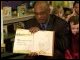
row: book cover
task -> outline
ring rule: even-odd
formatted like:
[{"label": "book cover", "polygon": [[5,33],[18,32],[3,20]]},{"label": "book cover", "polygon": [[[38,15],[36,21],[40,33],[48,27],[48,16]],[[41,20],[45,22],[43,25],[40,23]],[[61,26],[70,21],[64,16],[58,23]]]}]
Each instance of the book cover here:
[{"label": "book cover", "polygon": [[12,15],[12,8],[10,7],[3,7],[3,17],[11,17]]},{"label": "book cover", "polygon": [[24,4],[22,5],[17,7],[18,15],[18,17],[25,16],[26,14],[26,5]]}]

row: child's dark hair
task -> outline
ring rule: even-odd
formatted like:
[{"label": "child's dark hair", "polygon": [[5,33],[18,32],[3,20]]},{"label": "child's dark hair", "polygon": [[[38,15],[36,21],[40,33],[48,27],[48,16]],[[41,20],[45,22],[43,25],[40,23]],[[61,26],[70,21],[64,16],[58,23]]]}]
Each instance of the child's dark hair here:
[{"label": "child's dark hair", "polygon": [[71,17],[69,21],[71,22],[69,23],[73,22],[74,24],[75,25],[79,23],[79,16],[75,16]]}]

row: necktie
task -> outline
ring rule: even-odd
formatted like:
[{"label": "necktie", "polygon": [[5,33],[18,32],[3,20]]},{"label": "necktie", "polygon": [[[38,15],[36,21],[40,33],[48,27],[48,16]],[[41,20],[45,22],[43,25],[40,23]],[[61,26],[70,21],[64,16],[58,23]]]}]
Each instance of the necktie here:
[{"label": "necktie", "polygon": [[43,23],[41,27],[42,27],[42,30],[45,30],[45,25]]}]

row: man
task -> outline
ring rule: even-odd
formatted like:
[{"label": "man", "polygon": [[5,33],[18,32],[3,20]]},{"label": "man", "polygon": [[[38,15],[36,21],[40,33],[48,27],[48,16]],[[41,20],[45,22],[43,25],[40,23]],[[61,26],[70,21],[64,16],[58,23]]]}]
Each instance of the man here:
[{"label": "man", "polygon": [[[37,2],[36,2],[34,6],[34,10],[35,16],[31,19],[27,21],[24,22],[25,28],[30,30],[30,32],[34,33],[40,30],[46,30],[51,31],[55,31],[55,39],[54,52],[54,57],[50,57],[53,58],[63,58],[64,57],[63,53],[64,55],[64,51],[67,46],[66,43],[68,39],[67,35],[68,37],[67,33],[68,35],[68,28],[67,30],[68,25],[65,21],[60,18],[55,16],[56,15],[50,15],[50,9],[48,3],[44,1],[39,1]],[[45,56],[41,57],[44,58],[44,57]],[[48,56],[47,58],[49,58]]]}]

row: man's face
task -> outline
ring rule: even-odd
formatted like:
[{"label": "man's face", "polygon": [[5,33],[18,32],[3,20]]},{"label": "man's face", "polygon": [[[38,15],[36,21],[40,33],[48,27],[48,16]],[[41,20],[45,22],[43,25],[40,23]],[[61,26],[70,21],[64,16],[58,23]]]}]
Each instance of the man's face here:
[{"label": "man's face", "polygon": [[47,10],[44,8],[36,7],[34,10],[35,16],[38,22],[40,23],[44,23],[48,20],[49,14],[49,10]]},{"label": "man's face", "polygon": [[75,24],[71,24],[71,28],[72,34],[77,35],[75,34],[79,33],[79,24],[73,25]]},{"label": "man's face", "polygon": [[76,3],[74,6],[75,11],[79,16],[79,3]]}]

